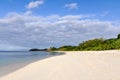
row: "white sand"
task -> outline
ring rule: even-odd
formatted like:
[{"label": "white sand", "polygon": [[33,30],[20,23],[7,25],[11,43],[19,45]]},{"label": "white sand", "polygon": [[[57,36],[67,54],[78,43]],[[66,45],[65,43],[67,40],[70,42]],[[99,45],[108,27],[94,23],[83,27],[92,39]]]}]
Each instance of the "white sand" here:
[{"label": "white sand", "polygon": [[91,52],[93,51],[85,52],[86,51],[80,52],[73,52],[75,51],[69,52],[65,52],[66,54],[64,55],[53,57],[38,61],[30,64],[26,66],[25,67],[18,70],[5,76],[1,78],[0,79],[1,80],[120,80],[120,51],[116,50],[112,50],[114,51],[97,51]]}]

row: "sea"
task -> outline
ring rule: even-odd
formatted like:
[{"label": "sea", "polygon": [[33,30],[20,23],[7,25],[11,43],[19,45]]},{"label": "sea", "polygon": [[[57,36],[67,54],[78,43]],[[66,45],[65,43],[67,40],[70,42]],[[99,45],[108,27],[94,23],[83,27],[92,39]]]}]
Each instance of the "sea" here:
[{"label": "sea", "polygon": [[57,56],[62,54],[63,53],[52,52],[38,51],[0,51],[0,77],[10,73],[23,67],[33,62],[44,59],[50,57],[52,57]]},{"label": "sea", "polygon": [[2,67],[6,66],[11,65],[22,63],[29,62],[42,59],[54,56],[60,55],[60,53],[52,52],[38,51],[0,51],[0,67]]}]

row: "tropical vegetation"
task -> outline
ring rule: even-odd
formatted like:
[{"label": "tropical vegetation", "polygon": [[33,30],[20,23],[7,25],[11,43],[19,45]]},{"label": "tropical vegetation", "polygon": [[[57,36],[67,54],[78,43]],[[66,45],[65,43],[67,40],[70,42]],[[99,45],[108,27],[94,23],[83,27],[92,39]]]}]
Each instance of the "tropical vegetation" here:
[{"label": "tropical vegetation", "polygon": [[60,48],[51,47],[47,50],[52,51],[88,51],[92,50],[96,51],[101,50],[107,50],[120,49],[120,34],[118,34],[117,38],[113,38],[109,39],[98,38],[90,40],[83,42],[76,46],[66,45],[59,47]]}]

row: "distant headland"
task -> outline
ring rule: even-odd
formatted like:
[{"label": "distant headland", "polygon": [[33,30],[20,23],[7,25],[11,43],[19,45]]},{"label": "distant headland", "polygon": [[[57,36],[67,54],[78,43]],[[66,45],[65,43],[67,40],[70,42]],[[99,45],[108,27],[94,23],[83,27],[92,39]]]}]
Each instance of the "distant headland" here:
[{"label": "distant headland", "polygon": [[91,39],[93,40],[84,41],[76,46],[66,45],[62,46],[58,48],[54,47],[51,47],[47,49],[48,48],[44,49],[38,49],[36,48],[28,50],[31,51],[94,51],[107,50],[111,50],[120,49],[120,33],[119,35],[118,33],[117,38],[113,38],[107,39],[99,38]]}]

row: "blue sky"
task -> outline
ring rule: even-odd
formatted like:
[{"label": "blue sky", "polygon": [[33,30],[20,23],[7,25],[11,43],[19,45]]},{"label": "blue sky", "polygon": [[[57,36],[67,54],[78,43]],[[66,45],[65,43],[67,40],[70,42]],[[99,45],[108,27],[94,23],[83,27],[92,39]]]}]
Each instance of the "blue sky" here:
[{"label": "blue sky", "polygon": [[[36,8],[32,9],[33,13],[37,15],[43,15],[43,16],[55,14],[63,15],[72,14],[94,14],[98,15],[106,13],[110,14],[108,18],[112,20],[113,19],[119,19],[118,17],[120,13],[119,7],[120,7],[119,5],[120,1],[118,0],[51,0],[53,1],[49,0],[44,0],[44,4],[43,4]],[[9,12],[24,13],[27,9],[26,10],[25,5],[29,4],[32,1],[37,1],[35,0],[21,0],[23,1],[19,0],[1,0],[0,5],[0,13],[1,11],[0,16],[2,17],[9,13]],[[77,7],[79,8],[72,10],[65,8],[65,4],[69,4],[72,3],[77,3]]]},{"label": "blue sky", "polygon": [[109,38],[114,37],[119,33],[120,29],[120,21],[119,17],[120,11],[119,6],[120,8],[120,1],[118,0],[1,0],[0,5],[0,45],[0,50],[15,50],[33,48],[44,48],[52,46],[58,47],[62,45],[76,45],[82,41],[90,39],[102,37],[105,38]]}]

